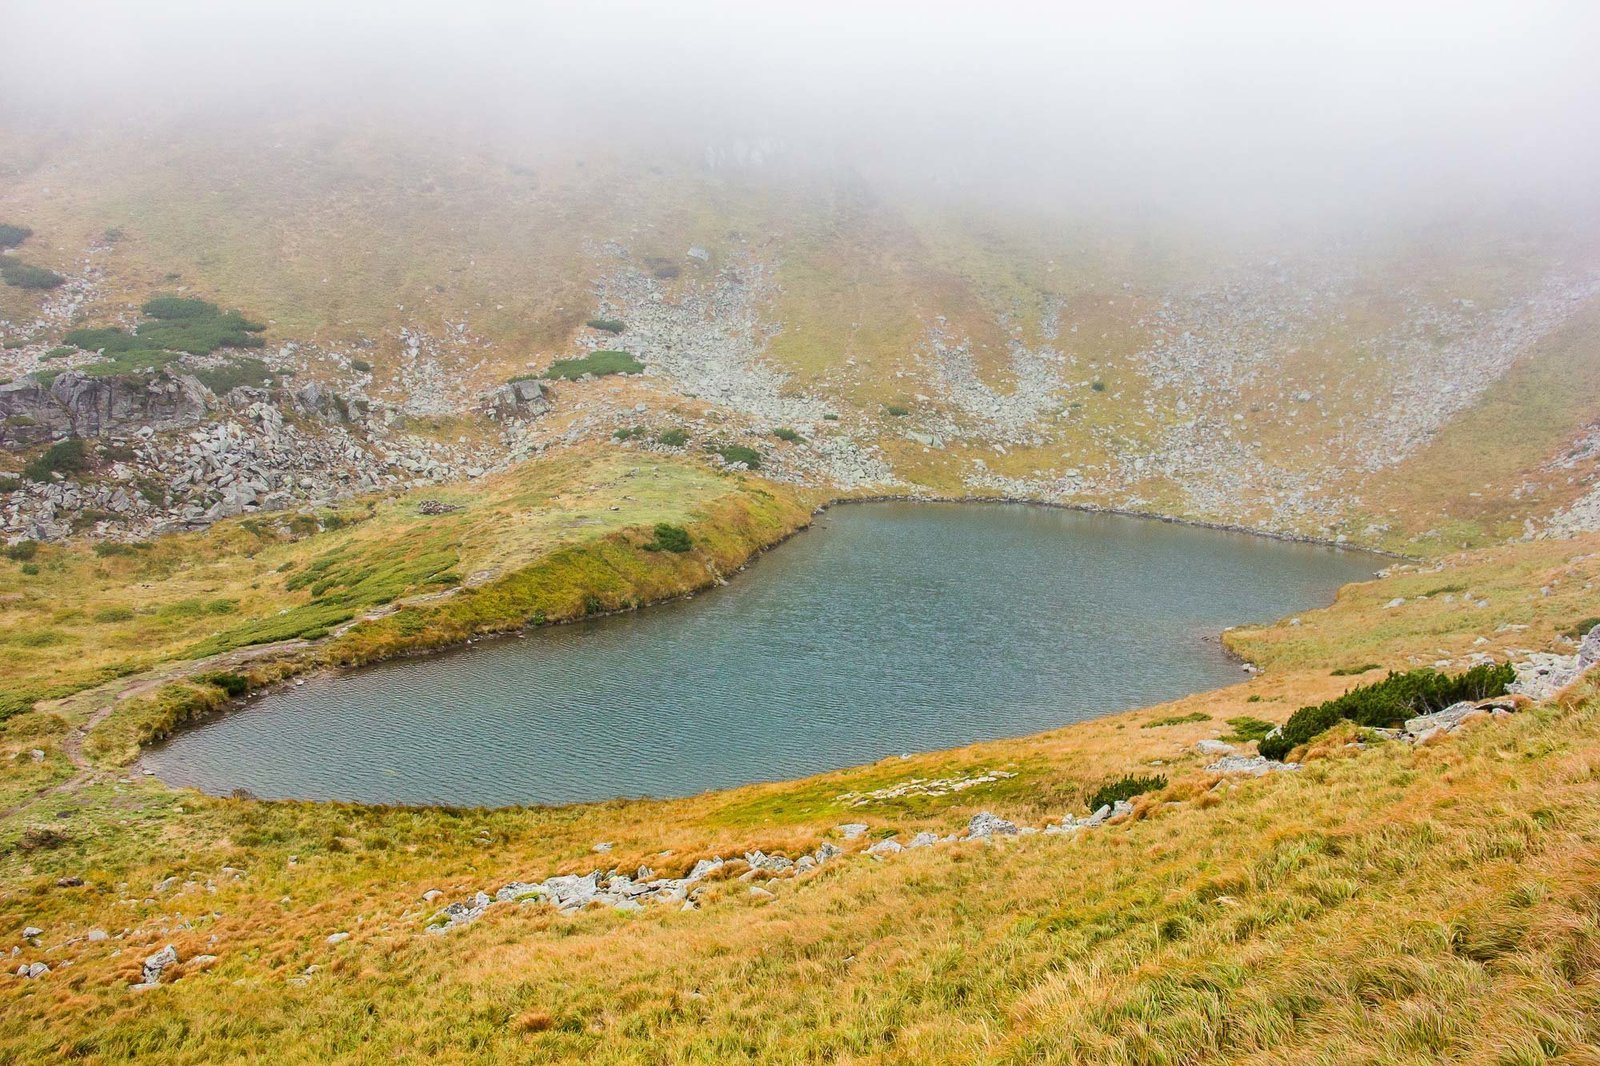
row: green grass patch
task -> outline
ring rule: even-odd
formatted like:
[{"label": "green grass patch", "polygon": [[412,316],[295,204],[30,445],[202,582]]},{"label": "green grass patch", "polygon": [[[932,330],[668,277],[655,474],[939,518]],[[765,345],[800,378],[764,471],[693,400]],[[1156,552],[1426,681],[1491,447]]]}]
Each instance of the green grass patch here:
[{"label": "green grass patch", "polygon": [[0,223],[0,248],[6,248],[15,247],[23,243],[33,232],[30,228],[8,223]]},{"label": "green grass patch", "polygon": [[586,323],[589,328],[613,334],[622,334],[626,328],[625,323],[620,320],[615,319],[593,318]]},{"label": "green grass patch", "polygon": [[[173,297],[159,297],[144,304],[143,311],[152,317],[130,333],[116,327],[85,328],[69,331],[64,338],[66,343],[83,350],[103,353],[107,361],[84,368],[84,372],[96,376],[116,376],[162,369],[179,358],[180,354],[203,355],[225,348],[256,348],[265,345],[259,334],[266,327],[246,319],[237,311],[222,312],[211,302]],[[239,360],[236,364],[200,371],[198,375],[209,375],[217,384],[212,391],[224,392],[238,384],[258,382],[265,376],[265,366],[258,360]]]},{"label": "green grass patch", "polygon": [[674,428],[663,431],[655,436],[656,443],[670,447],[685,447],[689,442],[689,434],[682,429]]},{"label": "green grass patch", "polygon": [[729,464],[742,463],[750,470],[755,470],[760,468],[762,461],[762,455],[753,448],[743,445],[726,445],[717,449],[717,453]]},{"label": "green grass patch", "polygon": [[1192,713],[1155,719],[1141,724],[1140,729],[1146,729],[1192,723],[1210,720],[1210,715],[1200,712],[1192,712]]},{"label": "green grass patch", "polygon": [[558,360],[547,370],[544,376],[549,379],[575,380],[587,374],[596,377],[618,374],[635,374],[644,370],[644,365],[630,353],[618,350],[601,350],[579,359]]},{"label": "green grass patch", "polygon": [[1232,733],[1221,739],[1234,743],[1258,742],[1264,739],[1275,727],[1273,723],[1251,716],[1238,716],[1227,719],[1227,723],[1232,729]]},{"label": "green grass patch", "polygon": [[690,535],[684,527],[663,522],[655,524],[653,541],[643,546],[646,551],[663,551],[682,553],[690,551],[693,545]]},{"label": "green grass patch", "polygon": [[20,261],[10,257],[0,258],[0,279],[8,286],[25,289],[45,290],[57,287],[65,282],[65,278],[50,270]]},{"label": "green grass patch", "polygon": [[804,440],[803,436],[793,428],[784,426],[776,428],[772,432],[774,437],[789,443],[799,443]]},{"label": "green grass patch", "polygon": [[1381,668],[1381,664],[1375,663],[1367,663],[1360,665],[1337,668],[1330,671],[1331,676],[1355,676],[1367,673]]}]

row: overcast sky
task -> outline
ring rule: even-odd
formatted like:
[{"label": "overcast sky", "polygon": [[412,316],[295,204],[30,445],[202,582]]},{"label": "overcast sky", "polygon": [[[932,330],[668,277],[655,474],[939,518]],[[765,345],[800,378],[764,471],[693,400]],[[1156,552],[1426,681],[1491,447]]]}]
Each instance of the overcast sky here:
[{"label": "overcast sky", "polygon": [[496,4],[458,0],[220,2],[0,0],[7,60],[0,68],[0,119],[13,123],[85,121],[270,104],[355,123],[376,108],[444,129],[499,128],[538,137],[551,131],[702,151],[706,144],[774,137],[791,150],[942,186],[1020,196],[1083,195],[1219,204],[1586,196],[1600,183],[1600,2],[1181,3],[850,3],[699,0]]}]

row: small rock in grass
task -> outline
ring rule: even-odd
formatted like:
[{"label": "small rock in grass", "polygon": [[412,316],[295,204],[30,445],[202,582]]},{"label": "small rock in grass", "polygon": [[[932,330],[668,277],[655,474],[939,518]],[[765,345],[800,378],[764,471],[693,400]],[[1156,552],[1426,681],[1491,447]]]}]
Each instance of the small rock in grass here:
[{"label": "small rock in grass", "polygon": [[1016,835],[1019,829],[1015,824],[989,812],[981,812],[974,815],[969,822],[967,833],[968,838],[979,839],[986,838],[996,835]]}]

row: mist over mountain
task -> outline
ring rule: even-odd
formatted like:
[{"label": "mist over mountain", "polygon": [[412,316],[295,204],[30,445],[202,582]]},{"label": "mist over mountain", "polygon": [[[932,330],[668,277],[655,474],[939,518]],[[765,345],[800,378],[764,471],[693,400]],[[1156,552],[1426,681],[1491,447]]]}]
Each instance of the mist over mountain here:
[{"label": "mist over mountain", "polygon": [[9,122],[69,132],[76,124],[131,124],[160,136],[197,121],[248,125],[299,115],[356,129],[370,123],[522,153],[613,151],[638,159],[702,158],[807,172],[864,173],[880,188],[1047,211],[1149,213],[1241,225],[1406,218],[1425,213],[1592,203],[1600,171],[1600,74],[1591,58],[1600,16],[1589,4],[1355,4],[1311,10],[1302,5],[1137,3],[1118,6],[997,3],[757,5],[705,0],[666,5],[601,0],[598,4],[254,3],[218,5],[160,0],[153,3],[10,4],[11,38],[27,42],[0,68],[0,110]]}]

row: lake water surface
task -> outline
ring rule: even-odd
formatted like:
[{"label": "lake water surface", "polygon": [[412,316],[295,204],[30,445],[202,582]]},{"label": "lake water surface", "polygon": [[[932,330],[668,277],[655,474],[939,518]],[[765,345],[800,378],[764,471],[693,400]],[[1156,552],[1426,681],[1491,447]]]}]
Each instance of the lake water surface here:
[{"label": "lake water surface", "polygon": [[1326,604],[1339,584],[1371,576],[1374,556],[1153,521],[1021,505],[892,503],[839,507],[820,517],[816,527],[764,556],[725,588],[644,611],[488,641],[434,656],[398,661],[277,691],[175,737],[144,760],[166,781],[222,793],[241,786],[261,796],[389,802],[499,805],[681,795],[754,781],[789,778],[883,757],[1035,732],[1237,681],[1244,675],[1216,640],[1221,629]]}]

